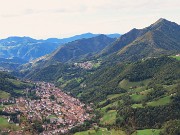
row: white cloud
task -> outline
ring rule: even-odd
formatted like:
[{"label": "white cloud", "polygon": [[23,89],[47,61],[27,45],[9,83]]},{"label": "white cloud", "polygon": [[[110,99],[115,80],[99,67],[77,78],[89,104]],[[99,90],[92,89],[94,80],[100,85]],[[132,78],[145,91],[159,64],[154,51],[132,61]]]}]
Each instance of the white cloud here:
[{"label": "white cloud", "polygon": [[30,36],[38,38],[57,37],[63,37],[86,32],[103,33],[116,33],[114,32],[124,33],[128,31],[133,27],[142,28],[147,26],[154,22],[158,19],[162,17],[180,23],[180,15],[179,17],[180,9],[180,0],[5,0],[0,0],[0,38],[2,38],[15,35],[20,36]]}]

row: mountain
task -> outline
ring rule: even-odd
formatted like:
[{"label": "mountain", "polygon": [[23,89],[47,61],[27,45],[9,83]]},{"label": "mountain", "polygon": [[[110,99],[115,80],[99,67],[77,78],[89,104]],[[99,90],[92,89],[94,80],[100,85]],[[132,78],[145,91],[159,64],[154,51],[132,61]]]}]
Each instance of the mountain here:
[{"label": "mountain", "polygon": [[[49,38],[45,40],[39,40],[28,37],[9,37],[5,39],[1,39],[0,42],[0,58],[5,58],[18,57],[26,61],[30,61],[40,57],[48,54],[52,52],[57,49],[57,48],[63,44],[77,40],[82,39],[86,39],[94,37],[99,35],[101,34],[83,33],[85,34],[77,35],[72,37],[59,39],[60,38]],[[120,36],[119,34],[109,34],[108,37],[111,37],[116,38]]]},{"label": "mountain", "polygon": [[[85,38],[86,39],[98,36],[98,35],[102,35],[100,34],[86,33],[78,35],[77,35],[67,38],[57,39],[59,38],[49,38],[45,41],[52,42],[60,42],[65,44],[66,43],[81,39]],[[119,38],[121,35],[117,33],[113,33],[115,34],[103,34],[111,38]]]},{"label": "mountain", "polygon": [[58,49],[48,56],[46,58],[47,61],[51,61],[66,62],[72,60],[83,58],[87,56],[91,56],[91,55],[99,52],[100,51],[115,40],[115,39],[107,37],[108,36],[102,35],[100,35],[95,37],[87,39],[84,38],[84,39],[77,40],[66,44],[58,48]]},{"label": "mountain", "polygon": [[104,49],[101,53],[101,55],[109,55],[115,53],[116,53],[116,57],[114,54],[114,57],[120,60],[133,60],[133,61],[144,58],[151,57],[156,57],[160,55],[165,55],[174,54],[180,52],[180,38],[179,40],[180,32],[180,26],[177,24],[164,19],[159,19],[158,21],[148,27],[147,27],[143,29],[133,29],[129,32],[123,35],[113,43],[109,46]]},{"label": "mountain", "polygon": [[7,58],[16,57],[26,60],[24,61],[29,61],[37,58],[52,52],[53,51],[60,45],[60,43],[48,42],[42,41],[44,40],[39,40],[33,39],[29,37],[10,37],[6,39],[1,39],[0,42],[0,57],[3,58]]},{"label": "mountain", "polygon": [[[117,39],[113,38],[110,38],[105,35],[100,35],[92,38],[86,39],[85,38],[71,42],[59,47],[59,48],[52,53],[48,55],[41,57],[35,60],[23,65],[19,68],[22,73],[23,71],[24,76],[29,79],[37,80],[37,78],[41,78],[43,76],[47,76],[43,73],[46,72],[47,74],[47,70],[49,72],[51,68],[51,65],[53,68],[55,65],[59,68],[54,68],[53,75],[49,78],[53,78],[54,75],[60,75],[62,71],[62,73],[66,72],[68,70],[60,70],[58,69],[60,68],[65,69],[63,68],[65,67],[69,68],[68,69],[73,66],[68,67],[69,66],[64,64],[67,63],[72,63],[69,65],[73,65],[73,63],[81,60],[89,59],[92,57],[94,60],[94,55],[101,51],[103,49],[108,45]],[[48,81],[51,81],[51,79],[49,80],[48,78]]]},{"label": "mountain", "polygon": [[11,70],[9,71],[13,70],[17,70],[18,67],[23,64],[27,63],[29,61],[26,61],[23,59],[16,57],[12,57],[14,58],[0,58],[0,70]]},{"label": "mountain", "polygon": [[115,34],[107,34],[105,35],[111,38],[119,38],[121,35],[117,33],[113,33]]}]

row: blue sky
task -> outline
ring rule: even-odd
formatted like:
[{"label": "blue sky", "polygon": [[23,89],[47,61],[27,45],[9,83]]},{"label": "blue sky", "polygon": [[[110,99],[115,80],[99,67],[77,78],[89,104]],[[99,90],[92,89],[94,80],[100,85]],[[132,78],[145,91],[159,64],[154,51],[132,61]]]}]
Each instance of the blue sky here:
[{"label": "blue sky", "polygon": [[128,32],[131,28],[143,28],[153,23],[160,18],[165,18],[176,23],[180,24],[180,0],[0,0],[0,38],[4,38],[10,36],[30,36],[36,38],[43,38],[56,37],[60,38],[88,32],[97,33],[124,33]]}]

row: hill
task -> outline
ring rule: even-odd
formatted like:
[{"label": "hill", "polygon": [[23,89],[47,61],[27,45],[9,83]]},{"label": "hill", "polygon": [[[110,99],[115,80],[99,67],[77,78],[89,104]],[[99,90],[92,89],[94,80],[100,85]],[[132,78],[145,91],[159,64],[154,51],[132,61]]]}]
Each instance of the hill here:
[{"label": "hill", "polygon": [[61,62],[66,62],[70,60],[80,59],[78,58],[83,57],[86,55],[91,55],[97,53],[103,49],[108,45],[114,41],[115,39],[110,38],[104,35],[100,35],[98,36],[93,38],[77,40],[73,42],[68,43],[61,47],[51,54],[50,54],[48,58],[49,60],[53,60]]},{"label": "hill", "polygon": [[[100,127],[116,127],[116,129],[120,129],[126,131],[126,134],[131,135],[129,134],[144,133],[151,134],[156,133],[159,135],[161,131],[166,133],[167,129],[173,128],[172,132],[180,132],[175,129],[175,123],[177,118],[179,122],[179,115],[180,111],[179,106],[179,101],[180,61],[173,58],[167,57],[162,57],[158,58],[150,58],[146,60],[141,60],[137,62],[131,63],[123,63],[111,65],[101,65],[104,67],[98,69],[92,73],[84,77],[82,81],[73,86],[74,82],[69,82],[64,88],[64,90],[69,91],[75,96],[79,97],[84,102],[94,103],[95,110],[96,116],[96,121]],[[171,126],[167,125],[171,122]]]},{"label": "hill", "polygon": [[[133,63],[123,63],[111,65],[101,65],[102,67],[93,72],[93,74],[89,76],[89,75],[83,78],[86,78],[79,86],[74,88],[70,87],[65,88],[65,90],[69,90],[71,92],[75,94],[81,93],[81,99],[87,102],[95,101],[97,102],[102,100],[106,98],[107,95],[120,93],[125,92],[126,92],[126,88],[120,86],[122,80],[122,84],[126,79],[130,82],[139,82],[150,79],[149,80],[148,85],[149,87],[160,84],[161,85],[170,85],[178,82],[180,78],[180,61],[177,60],[173,58],[165,57],[161,57],[159,58],[152,58],[145,60],[141,60],[137,62]],[[81,87],[83,85],[87,86],[85,88]],[[129,88],[132,86],[128,87]]]},{"label": "hill", "polygon": [[15,97],[22,96],[23,94],[23,90],[26,88],[34,87],[33,86],[32,84],[21,81],[16,78],[8,73],[4,72],[0,72],[0,98],[2,99],[11,97]]}]

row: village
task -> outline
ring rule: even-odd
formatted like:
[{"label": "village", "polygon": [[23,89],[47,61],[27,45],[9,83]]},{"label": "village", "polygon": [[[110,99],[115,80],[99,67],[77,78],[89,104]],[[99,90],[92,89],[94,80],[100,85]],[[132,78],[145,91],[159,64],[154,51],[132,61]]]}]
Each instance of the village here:
[{"label": "village", "polygon": [[[83,123],[86,120],[88,120],[92,117],[85,111],[91,107],[86,107],[84,103],[82,103],[77,99],[63,92],[53,84],[44,82],[36,82],[36,88],[32,90],[26,89],[27,93],[27,97],[23,97],[15,98],[15,103],[14,105],[5,107],[3,111],[9,113],[19,112],[23,113],[21,115],[25,116],[29,122],[37,121],[41,121],[42,122],[42,126],[44,130],[41,134],[51,134],[66,133],[72,128]],[[32,99],[28,97],[28,93],[33,93],[31,92],[35,92],[34,98],[35,97],[37,97],[37,99]],[[19,118],[22,116],[18,116]],[[22,125],[21,123],[21,127],[23,127]]]}]

